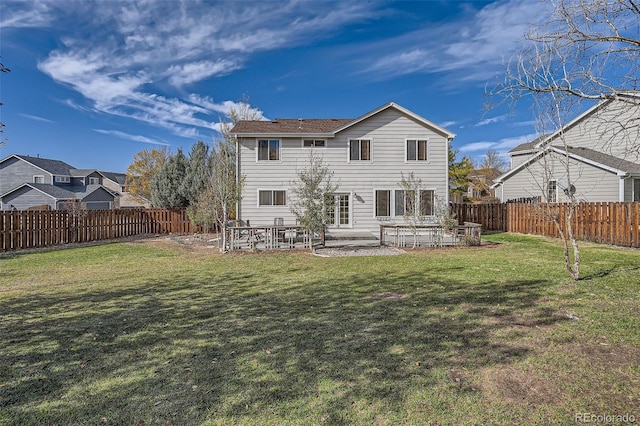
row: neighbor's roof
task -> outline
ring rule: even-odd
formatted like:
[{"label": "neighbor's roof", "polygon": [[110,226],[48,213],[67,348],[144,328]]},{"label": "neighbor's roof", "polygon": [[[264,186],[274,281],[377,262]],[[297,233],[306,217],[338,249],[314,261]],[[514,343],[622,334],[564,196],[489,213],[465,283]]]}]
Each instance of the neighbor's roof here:
[{"label": "neighbor's roof", "polygon": [[496,187],[510,177],[531,164],[537,161],[543,156],[551,151],[561,155],[568,154],[570,158],[602,169],[621,176],[631,175],[634,176],[640,176],[640,165],[623,159],[588,148],[578,147],[567,147],[565,152],[565,147],[553,146],[549,146],[545,149],[542,149],[526,161],[495,179],[491,189]]},{"label": "neighbor's roof", "polygon": [[541,141],[545,139],[550,135],[548,134],[544,134],[531,141],[523,143],[511,149],[508,153],[509,154],[520,152],[527,152],[535,150],[536,145]]},{"label": "neighbor's roof", "polygon": [[32,164],[37,167],[51,174],[56,175],[70,175],[70,170],[74,169],[74,167],[62,161],[58,160],[48,159],[37,157],[33,157],[24,155],[20,155],[14,154],[13,156],[21,159]]},{"label": "neighbor's roof", "polygon": [[103,176],[121,185],[124,185],[126,180],[126,174],[122,173],[111,172],[99,171]]},{"label": "neighbor's roof", "polygon": [[[581,160],[585,160],[599,167],[604,166],[612,171],[619,173],[628,173],[636,176],[640,176],[640,164],[635,163],[627,160],[587,148],[579,147],[567,147],[567,151],[571,157]],[[556,150],[561,152],[565,149],[561,147],[554,147]]]}]

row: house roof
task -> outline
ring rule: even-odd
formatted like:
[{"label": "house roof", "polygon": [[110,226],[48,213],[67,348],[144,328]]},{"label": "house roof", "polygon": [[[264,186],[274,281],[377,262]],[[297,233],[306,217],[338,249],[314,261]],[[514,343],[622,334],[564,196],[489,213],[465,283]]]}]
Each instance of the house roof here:
[{"label": "house roof", "polygon": [[508,154],[531,151],[535,150],[536,145],[541,141],[545,139],[550,135],[548,134],[544,134],[540,136],[529,142],[526,142],[519,145],[513,148],[509,151],[508,150]]},{"label": "house roof", "polygon": [[111,172],[99,171],[103,176],[121,185],[124,185],[126,180],[126,174],[122,173]]},{"label": "house roof", "polygon": [[337,133],[361,122],[389,108],[393,108],[399,111],[425,126],[429,127],[451,139],[456,136],[455,134],[440,126],[408,110],[393,102],[389,102],[355,119],[283,119],[281,118],[270,121],[246,120],[241,120],[231,129],[231,133],[243,137],[273,136],[282,135],[306,137],[304,136],[333,137]]},{"label": "house roof", "polygon": [[23,155],[14,154],[6,158],[14,157],[18,158],[30,163],[39,168],[53,175],[66,175],[70,176],[70,170],[74,168],[70,165],[60,160],[48,159],[38,157],[34,157]]},{"label": "house roof", "polygon": [[515,174],[551,151],[561,155],[569,154],[569,158],[606,170],[619,176],[624,176],[629,175],[636,176],[640,176],[640,165],[623,159],[588,148],[578,147],[567,147],[565,152],[565,147],[553,146],[549,146],[545,149],[542,149],[532,156],[526,161],[495,179],[491,188],[495,188],[506,179]]},{"label": "house roof", "polygon": [[253,121],[243,120],[238,122],[231,131],[231,133],[238,134],[287,134],[291,133],[302,134],[308,133],[310,134],[329,133],[347,123],[351,122],[353,119],[294,119],[279,118],[270,121],[258,120]]},{"label": "house roof", "polygon": [[98,190],[103,190],[115,198],[116,196],[114,193],[101,185],[75,186],[71,186],[61,187],[56,185],[40,183],[24,183],[0,195],[0,199],[26,186],[30,187],[47,195],[57,200],[61,200],[83,198]]},{"label": "house roof", "polygon": [[36,183],[23,183],[1,195],[0,196],[2,198],[9,194],[14,192],[26,186],[30,187],[47,195],[57,200],[74,198],[76,197],[75,193],[64,188],[54,185],[50,184]]},{"label": "house roof", "polygon": [[[636,176],[640,176],[640,165],[614,156],[587,148],[579,147],[568,147],[567,150],[573,158],[586,160],[586,162],[591,162],[595,165],[603,168],[603,166],[619,174],[630,174]],[[558,151],[562,152],[565,149],[561,147],[553,147]]]}]

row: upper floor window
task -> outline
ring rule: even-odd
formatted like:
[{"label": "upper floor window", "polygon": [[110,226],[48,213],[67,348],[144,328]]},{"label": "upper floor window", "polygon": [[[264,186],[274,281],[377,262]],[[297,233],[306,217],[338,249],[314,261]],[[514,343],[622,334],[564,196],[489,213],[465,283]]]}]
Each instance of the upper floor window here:
[{"label": "upper floor window", "polygon": [[280,160],[280,140],[274,139],[259,139],[258,142],[258,161],[275,161]]},{"label": "upper floor window", "polygon": [[282,190],[259,190],[259,206],[286,206],[286,191]]},{"label": "upper floor window", "polygon": [[307,139],[303,140],[303,147],[308,148],[314,148],[325,147],[326,141],[321,139]]},{"label": "upper floor window", "polygon": [[33,183],[44,183],[44,176],[40,175],[34,175],[33,178]]},{"label": "upper floor window", "polygon": [[55,176],[54,178],[54,182],[59,183],[70,183],[70,177],[68,176]]},{"label": "upper floor window", "polygon": [[350,139],[349,142],[349,161],[371,161],[371,139]]},{"label": "upper floor window", "polygon": [[406,157],[407,161],[428,161],[428,151],[427,149],[428,145],[427,140],[411,139],[406,140]]},{"label": "upper floor window", "polygon": [[97,177],[89,177],[88,180],[88,184],[91,185],[96,185],[100,184],[100,179]]}]

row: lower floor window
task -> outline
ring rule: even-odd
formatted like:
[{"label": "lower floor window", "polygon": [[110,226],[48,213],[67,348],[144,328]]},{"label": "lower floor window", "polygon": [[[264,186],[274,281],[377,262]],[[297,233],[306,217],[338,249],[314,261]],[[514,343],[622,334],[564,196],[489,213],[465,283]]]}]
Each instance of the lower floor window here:
[{"label": "lower floor window", "polygon": [[259,206],[282,206],[286,205],[286,191],[282,190],[259,190]]},{"label": "lower floor window", "polygon": [[634,179],[633,182],[633,201],[635,202],[640,201],[640,179]]},{"label": "lower floor window", "polygon": [[[435,190],[423,190],[415,191],[397,190],[393,191],[387,190],[376,190],[375,199],[376,206],[375,211],[377,217],[391,216],[391,206],[394,206],[393,212],[395,216],[404,216],[406,213],[410,215],[419,207],[419,216],[430,216],[434,215],[435,196]],[[392,205],[392,194],[394,198]]]}]

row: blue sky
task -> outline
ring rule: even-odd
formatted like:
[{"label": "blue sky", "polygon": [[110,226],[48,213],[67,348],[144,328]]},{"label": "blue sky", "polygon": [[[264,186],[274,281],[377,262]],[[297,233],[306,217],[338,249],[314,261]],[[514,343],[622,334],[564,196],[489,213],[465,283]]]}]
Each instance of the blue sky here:
[{"label": "blue sky", "polygon": [[527,27],[549,13],[549,4],[533,0],[373,2],[355,1],[223,2],[187,1],[68,1],[62,0],[17,2],[2,0],[0,11],[0,61],[12,71],[0,76],[1,116],[9,142],[0,149],[0,159],[14,153],[60,159],[78,167],[124,172],[137,151],[165,146],[187,150],[199,139],[211,144],[219,122],[234,104],[245,99],[266,118],[355,118],[391,100],[458,134],[452,147],[477,160],[490,148],[503,152],[536,136],[531,111],[524,105],[514,112],[484,109],[486,87],[492,86],[517,48]]}]

